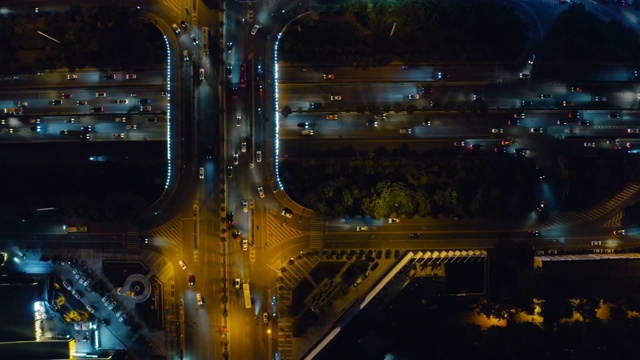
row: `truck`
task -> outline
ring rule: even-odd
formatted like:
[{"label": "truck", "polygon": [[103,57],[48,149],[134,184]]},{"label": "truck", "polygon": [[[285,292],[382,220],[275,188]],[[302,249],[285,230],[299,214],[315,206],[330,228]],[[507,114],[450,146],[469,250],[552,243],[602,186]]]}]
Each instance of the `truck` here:
[{"label": "truck", "polygon": [[248,282],[244,282],[243,285],[243,292],[244,296],[245,308],[249,309],[250,308],[253,306],[251,304],[250,287]]},{"label": "truck", "polygon": [[88,232],[88,230],[87,226],[65,226],[65,231],[68,233],[84,233]]},{"label": "truck", "polygon": [[10,108],[4,108],[4,113],[7,115],[21,115],[23,114],[23,110],[22,107],[14,107]]}]

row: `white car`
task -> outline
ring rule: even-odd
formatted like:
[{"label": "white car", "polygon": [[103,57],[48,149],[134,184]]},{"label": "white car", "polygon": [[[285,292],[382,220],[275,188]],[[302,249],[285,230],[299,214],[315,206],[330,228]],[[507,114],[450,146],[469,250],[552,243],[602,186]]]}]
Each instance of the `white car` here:
[{"label": "white car", "polygon": [[314,131],[313,130],[307,129],[308,130],[303,130],[301,131],[301,135],[307,136],[311,136],[314,135]]},{"label": "white car", "polygon": [[204,69],[199,69],[199,80],[204,80],[205,78],[205,73]]},{"label": "white car", "polygon": [[203,167],[200,167],[199,170],[199,177],[200,179],[204,179],[205,172]]},{"label": "white car", "polygon": [[78,78],[78,76],[74,74],[70,74],[72,75],[67,75],[67,79],[70,80],[77,80]]},{"label": "white car", "polygon": [[124,139],[125,135],[124,133],[114,133],[113,136],[114,138],[119,139]]},{"label": "white car", "polygon": [[242,239],[242,249],[246,251],[248,248],[248,240],[246,239]]},{"label": "white car", "polygon": [[116,117],[116,120],[114,121],[118,122],[122,122],[122,123],[126,122],[126,117]]},{"label": "white car", "polygon": [[239,158],[237,153],[235,153],[234,152],[233,157],[234,164],[238,164],[239,162]]},{"label": "white car", "polygon": [[593,246],[600,245],[602,245],[602,242],[600,241],[592,241],[589,243]]},{"label": "white car", "polygon": [[260,27],[259,25],[255,25],[252,29],[251,31],[251,35],[255,35]]},{"label": "white car", "polygon": [[595,142],[585,142],[584,145],[584,147],[594,147],[596,146]]},{"label": "white car", "polygon": [[268,313],[264,312],[266,313],[263,313],[263,321],[265,324],[269,322],[269,317]]},{"label": "white car", "polygon": [[137,78],[136,74],[126,74],[125,77],[125,79],[135,79]]},{"label": "white car", "polygon": [[186,270],[187,269],[187,265],[186,264],[183,260],[179,260],[178,262],[180,266],[183,270]]},{"label": "white car", "polygon": [[234,281],[234,284],[235,288],[240,288],[241,282],[240,278],[236,278]]},{"label": "white car", "polygon": [[338,101],[342,100],[342,97],[339,95],[331,95],[330,98],[331,101]]},{"label": "white car", "polygon": [[504,132],[505,131],[501,128],[495,128],[490,131],[495,134],[500,134]]},{"label": "white car", "polygon": [[412,100],[416,100],[419,99],[420,95],[419,97],[419,94],[411,94],[407,96],[409,97],[408,98]]},{"label": "white car", "polygon": [[256,152],[256,162],[261,162],[262,158],[262,154],[260,150],[259,150],[257,151]]},{"label": "white car", "polygon": [[284,208],[282,212],[282,215],[288,218],[292,218],[293,217],[293,213],[291,209],[287,208]]},{"label": "white car", "polygon": [[106,92],[96,92],[95,96],[98,97],[106,97]]},{"label": "white car", "polygon": [[466,146],[466,145],[465,141],[457,141],[453,143],[453,145],[458,147],[462,147]]},{"label": "white car", "polygon": [[137,129],[137,125],[136,124],[132,124],[130,125],[126,125],[126,129],[129,130],[133,130]]},{"label": "white car", "polygon": [[189,59],[189,54],[187,50],[184,50],[183,53],[183,59],[186,61],[190,60]]},{"label": "white car", "polygon": [[519,119],[523,119],[525,118],[525,114],[521,112],[519,113],[515,113],[513,116],[514,118]]},{"label": "white car", "polygon": [[392,224],[399,223],[399,219],[397,218],[389,218],[388,221],[388,223]]},{"label": "white car", "polygon": [[247,146],[246,142],[242,142],[241,145],[241,152],[246,152],[247,150]]},{"label": "white car", "polygon": [[356,226],[356,231],[367,231],[368,229],[368,227],[366,226]]},{"label": "white car", "polygon": [[128,100],[126,99],[118,99],[116,102],[119,104],[127,104],[128,102]]},{"label": "white car", "polygon": [[181,31],[179,27],[174,23],[173,25],[172,23],[172,29],[174,30],[175,34],[179,35]]},{"label": "white car", "polygon": [[259,189],[258,190],[260,198],[265,198],[265,196],[264,191],[262,186],[257,188]]},{"label": "white car", "polygon": [[243,212],[246,212],[244,213],[248,212],[248,204],[245,200],[244,202],[243,200],[242,205]]}]

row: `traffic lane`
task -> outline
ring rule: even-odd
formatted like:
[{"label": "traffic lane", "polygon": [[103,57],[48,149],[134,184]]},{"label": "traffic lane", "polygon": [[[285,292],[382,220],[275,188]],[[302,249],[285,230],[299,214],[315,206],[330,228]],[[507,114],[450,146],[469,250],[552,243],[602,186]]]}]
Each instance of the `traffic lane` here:
[{"label": "traffic lane", "polygon": [[[420,81],[436,83],[454,83],[458,81],[484,81],[493,82],[497,79],[519,77],[519,73],[526,68],[522,65],[492,65],[474,64],[470,66],[441,66],[434,67],[430,66],[394,65],[364,69],[337,67],[318,67],[297,65],[279,64],[278,79],[284,83],[293,82],[346,81],[350,82],[389,81],[393,82],[400,81]],[[437,72],[444,72],[450,75],[447,79],[438,79]],[[334,75],[333,79],[327,78],[323,75]]]},{"label": "traffic lane", "polygon": [[[105,79],[107,73],[95,70],[78,70],[74,72],[69,72],[62,70],[48,71],[37,75],[29,74],[4,77],[0,77],[0,87],[7,89],[27,89],[35,87],[41,87],[50,88],[58,86],[62,89],[71,89],[77,87],[94,87],[98,86],[113,87],[128,87],[156,85],[161,85],[165,83],[166,79],[166,67],[162,66],[151,66],[145,68],[144,72],[108,72],[117,75],[115,79]],[[126,79],[126,74],[136,74],[136,79]],[[69,79],[68,75],[76,75],[78,79]]]}]

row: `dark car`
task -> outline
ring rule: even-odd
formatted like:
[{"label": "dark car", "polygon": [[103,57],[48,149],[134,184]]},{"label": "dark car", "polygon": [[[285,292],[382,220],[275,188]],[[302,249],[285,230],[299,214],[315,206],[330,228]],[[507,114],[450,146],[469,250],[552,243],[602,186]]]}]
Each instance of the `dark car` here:
[{"label": "dark car", "polygon": [[60,105],[62,104],[62,100],[61,100],[55,99],[57,100],[52,100],[52,104],[55,105]]},{"label": "dark car", "polygon": [[193,43],[194,44],[198,44],[198,42],[197,38],[193,35],[191,35],[191,39]]},{"label": "dark car", "polygon": [[233,47],[233,43],[231,42],[227,42],[226,46],[227,50],[227,51],[231,51]]},{"label": "dark car", "polygon": [[309,104],[310,108],[315,108],[313,109],[321,108],[323,105],[320,103],[318,103],[314,102]]},{"label": "dark car", "polygon": [[506,153],[507,149],[504,147],[495,147],[494,150],[495,153]]},{"label": "dark car", "polygon": [[232,76],[232,68],[231,66],[227,66],[226,69],[226,74],[227,78],[231,78]]},{"label": "dark car", "polygon": [[374,119],[369,119],[367,120],[366,121],[366,126],[371,127],[377,127],[377,121]]},{"label": "dark car", "polygon": [[228,224],[231,225],[234,223],[234,216],[233,212],[228,212],[226,218]]},{"label": "dark car", "polygon": [[512,126],[516,126],[520,124],[520,120],[518,119],[511,119],[507,121],[507,124]]},{"label": "dark car", "polygon": [[188,284],[190,285],[194,285],[195,283],[195,278],[193,274],[188,274]]},{"label": "dark car", "polygon": [[227,171],[227,175],[228,177],[232,177],[233,172],[232,171],[233,167],[232,169],[232,166],[228,166]]},{"label": "dark car", "polygon": [[83,126],[81,129],[83,132],[88,133],[92,131],[92,126],[88,125],[87,126]]},{"label": "dark car", "polygon": [[141,104],[147,105],[152,104],[152,100],[150,99],[142,98],[144,99],[140,99],[137,101]]},{"label": "dark car", "polygon": [[532,104],[532,101],[529,101],[523,100],[522,102],[522,106],[532,106],[533,102]]},{"label": "dark car", "polygon": [[521,148],[516,148],[515,151],[516,154],[525,155],[527,154],[527,149]]},{"label": "dark car", "polygon": [[305,128],[305,129],[309,128],[309,124],[306,122],[302,123],[298,123],[297,126],[297,127],[301,128]]},{"label": "dark car", "polygon": [[567,114],[568,118],[573,119],[579,119],[580,117],[580,113],[577,111],[572,111]]},{"label": "dark car", "polygon": [[238,97],[238,92],[237,88],[233,88],[232,91],[232,97],[233,99],[237,99]]},{"label": "dark car", "polygon": [[104,112],[104,108],[102,107],[94,107],[93,110],[93,112]]},{"label": "dark car", "polygon": [[590,126],[591,124],[592,123],[588,120],[580,120],[578,123],[578,125],[583,126]]},{"label": "dark car", "polygon": [[105,79],[109,80],[116,79],[116,75],[114,74],[107,74],[105,77]]},{"label": "dark car", "polygon": [[428,86],[423,86],[421,92],[425,95],[432,94],[433,92],[433,88]]},{"label": "dark car", "polygon": [[567,121],[562,119],[561,120],[557,120],[556,124],[559,125],[566,125],[567,123]]},{"label": "dark car", "polygon": [[619,112],[612,112],[610,113],[609,113],[608,117],[614,119],[619,119],[621,116]]},{"label": "dark car", "polygon": [[188,25],[183,19],[181,22],[181,26],[185,29],[189,26]]},{"label": "dark car", "polygon": [[530,230],[532,231],[528,231],[529,236],[535,237],[539,237],[540,235],[540,231],[538,230]]},{"label": "dark car", "polygon": [[551,97],[551,95],[549,94],[540,94],[540,98],[543,99],[547,99]]}]

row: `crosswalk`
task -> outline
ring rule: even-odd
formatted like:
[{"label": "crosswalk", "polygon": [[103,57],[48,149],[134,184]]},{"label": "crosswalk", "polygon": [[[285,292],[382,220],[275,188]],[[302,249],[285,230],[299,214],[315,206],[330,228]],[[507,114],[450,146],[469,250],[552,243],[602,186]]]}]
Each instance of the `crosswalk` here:
[{"label": "crosswalk", "polygon": [[289,227],[286,222],[281,216],[276,217],[271,214],[267,214],[267,247],[271,248],[289,239],[297,237],[306,234],[305,232]]},{"label": "crosswalk", "polygon": [[292,303],[292,291],[281,287],[278,288],[278,303],[277,307],[278,315],[278,345],[279,359],[284,360],[293,360],[292,341],[292,337],[293,329],[292,325],[293,321],[292,317],[290,316]]},{"label": "crosswalk", "polygon": [[321,218],[312,218],[310,221],[310,244],[309,249],[313,250],[323,249],[323,242],[325,231],[325,220]]},{"label": "crosswalk", "polygon": [[[613,210],[623,201],[636,194],[640,189],[640,185],[636,184],[631,184],[624,190],[603,204],[592,208],[590,210],[578,212],[563,212],[555,214],[548,221],[544,223],[543,227],[546,228],[562,227],[571,224],[573,225],[594,220],[604,216]],[[606,222],[607,227],[618,226],[622,215],[620,214],[620,218],[617,218],[618,214]]]},{"label": "crosswalk", "polygon": [[151,233],[154,237],[159,237],[164,238],[175,244],[179,246],[182,244],[182,222],[180,218],[175,218],[158,228],[154,229]]}]

